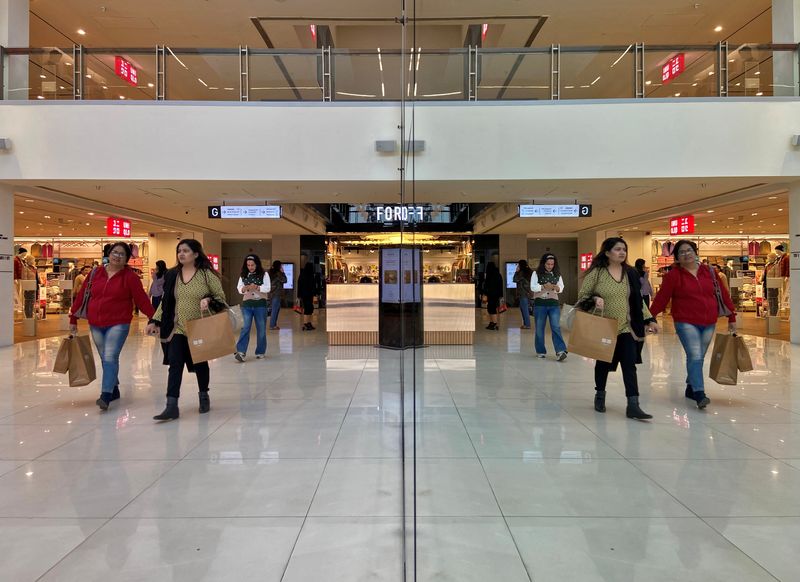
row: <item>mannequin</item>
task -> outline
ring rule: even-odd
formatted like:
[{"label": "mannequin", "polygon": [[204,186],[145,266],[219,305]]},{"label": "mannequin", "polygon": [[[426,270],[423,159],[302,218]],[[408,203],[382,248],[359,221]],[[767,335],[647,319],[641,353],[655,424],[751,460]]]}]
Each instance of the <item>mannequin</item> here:
[{"label": "mannequin", "polygon": [[789,257],[783,244],[780,244],[775,247],[775,251],[778,257],[775,276],[781,277],[783,280],[783,285],[781,291],[781,303],[785,302],[788,297],[789,293],[790,261]]},{"label": "mannequin", "polygon": [[24,272],[26,270],[25,259],[28,253],[27,249],[23,247],[20,247],[14,259],[13,271],[14,289],[14,310],[19,312],[23,310],[22,287],[21,282]]},{"label": "mannequin", "polygon": [[765,266],[762,282],[763,296],[765,304],[765,313],[772,316],[777,315],[779,306],[779,289],[768,288],[767,283],[768,278],[778,277],[778,271],[777,273],[779,259],[778,254],[774,252],[770,252],[767,257],[767,262]]}]

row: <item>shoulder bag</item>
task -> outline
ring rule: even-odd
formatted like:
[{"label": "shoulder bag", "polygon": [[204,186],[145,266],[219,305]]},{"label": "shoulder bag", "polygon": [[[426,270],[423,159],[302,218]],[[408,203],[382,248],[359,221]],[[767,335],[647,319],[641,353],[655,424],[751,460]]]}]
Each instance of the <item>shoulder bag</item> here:
[{"label": "shoulder bag", "polygon": [[94,275],[97,269],[103,267],[97,267],[91,270],[87,284],[86,290],[83,297],[82,303],[79,309],[73,314],[75,318],[82,319],[88,319],[88,311],[89,303],[91,295],[91,289]]},{"label": "shoulder bag", "polygon": [[719,279],[712,267],[708,267],[713,282],[716,300],[717,301],[718,317],[729,317],[732,313],[723,300]]}]

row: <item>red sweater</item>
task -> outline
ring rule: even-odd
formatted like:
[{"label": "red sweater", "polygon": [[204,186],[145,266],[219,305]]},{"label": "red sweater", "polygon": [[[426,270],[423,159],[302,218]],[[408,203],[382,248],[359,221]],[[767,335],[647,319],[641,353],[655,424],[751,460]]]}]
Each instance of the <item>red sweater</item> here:
[{"label": "red sweater", "polygon": [[[713,277],[718,276],[708,267],[702,264],[697,271],[697,278],[684,268],[677,266],[667,273],[663,279],[662,284],[650,307],[651,314],[655,317],[664,311],[670,301],[672,302],[672,316],[674,321],[702,325],[715,325],[718,319],[718,308]],[[729,318],[730,323],[736,322],[735,308],[732,302],[728,290],[719,282],[723,301],[732,314]]]},{"label": "red sweater", "polygon": [[[109,279],[107,269],[99,266],[95,271],[92,283],[88,308],[88,321],[91,326],[104,327],[131,323],[134,303],[148,318],[152,318],[155,311],[143,288],[141,281],[135,272],[127,267]],[[75,296],[70,315],[70,322],[75,325],[78,321],[72,314],[76,312],[82,304],[84,295],[91,277],[87,276],[81,288]]]}]

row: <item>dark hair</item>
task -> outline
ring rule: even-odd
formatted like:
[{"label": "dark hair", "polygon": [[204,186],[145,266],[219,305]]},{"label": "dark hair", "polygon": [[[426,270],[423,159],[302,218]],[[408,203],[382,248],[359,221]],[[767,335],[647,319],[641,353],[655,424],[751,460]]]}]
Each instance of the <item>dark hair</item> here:
[{"label": "dark hair", "polygon": [[634,266],[638,273],[640,277],[644,277],[646,273],[645,272],[645,268],[646,263],[645,259],[641,258],[640,258],[635,261],[635,265]]},{"label": "dark hair", "polygon": [[536,270],[537,276],[540,278],[545,275],[547,271],[545,264],[551,257],[554,261],[554,266],[552,272],[553,275],[560,277],[561,275],[560,270],[556,256],[550,252],[544,254],[541,258],[538,266]]},{"label": "dark hair", "polygon": [[495,263],[491,261],[487,263],[486,272],[487,277],[494,274],[495,273],[499,274],[499,270]]},{"label": "dark hair", "polygon": [[254,254],[248,254],[245,258],[243,262],[240,274],[241,279],[244,280],[250,273],[247,264],[250,260],[254,261],[255,265],[255,269],[254,274],[260,277],[264,275],[264,270],[260,259],[261,258]]},{"label": "dark hair", "polygon": [[518,261],[519,269],[523,276],[529,279],[532,275],[533,272],[526,259],[522,259]]},{"label": "dark hair", "polygon": [[271,267],[268,273],[272,276],[277,276],[281,269],[282,263],[280,260],[274,260]]},{"label": "dark hair", "polygon": [[112,251],[117,247],[122,248],[126,256],[126,263],[130,259],[132,255],[132,251],[130,245],[124,242],[116,242],[111,244],[108,248],[108,256],[110,257]]},{"label": "dark hair", "polygon": [[[620,243],[624,244],[627,252],[628,247],[627,243],[622,237],[612,237],[603,241],[600,249],[594,257],[588,270],[584,273],[584,277],[593,271],[600,268],[607,268],[610,263],[609,259],[606,255],[606,253],[611,251],[613,247]],[[630,266],[627,262],[627,255],[626,260],[622,262],[623,269],[629,269]]]},{"label": "dark hair", "polygon": [[314,265],[312,261],[307,261],[304,266],[302,270],[302,274],[306,276],[311,276],[312,278],[315,273]]},{"label": "dark hair", "polygon": [[167,268],[165,261],[159,259],[156,263],[156,267],[155,278],[158,279],[162,278],[166,274]]},{"label": "dark hair", "polygon": [[[216,275],[218,275],[214,269],[210,260],[204,251],[200,242],[195,239],[182,239],[176,246],[176,255],[179,248],[182,245],[189,247],[191,251],[198,254],[195,260],[195,267],[198,269],[202,269],[209,270]],[[181,269],[182,267],[179,261],[175,268]]]},{"label": "dark hair", "polygon": [[698,248],[697,244],[692,241],[685,239],[681,239],[675,243],[672,253],[673,256],[676,261],[678,260],[680,246],[689,245],[692,249],[695,254],[698,254]]},{"label": "dark hair", "polygon": [[90,265],[83,265],[79,271],[79,273],[81,273],[86,269],[92,270],[90,269],[94,268]]},{"label": "dark hair", "polygon": [[777,251],[785,252],[785,248],[783,244],[780,244],[776,246],[773,248]]}]

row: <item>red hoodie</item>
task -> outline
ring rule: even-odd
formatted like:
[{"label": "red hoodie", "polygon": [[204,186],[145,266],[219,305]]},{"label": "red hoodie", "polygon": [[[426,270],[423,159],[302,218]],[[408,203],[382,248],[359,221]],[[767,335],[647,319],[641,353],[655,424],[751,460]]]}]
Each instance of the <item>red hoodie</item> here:
[{"label": "red hoodie", "polygon": [[[716,324],[718,317],[718,308],[713,277],[718,277],[707,265],[700,265],[696,277],[684,268],[677,265],[664,276],[661,286],[650,307],[651,314],[655,317],[664,311],[668,303],[672,302],[672,316],[674,321],[706,326]],[[730,323],[736,322],[735,308],[727,290],[720,282],[719,286],[721,291],[723,302],[733,314],[728,318]]]},{"label": "red hoodie", "polygon": [[[99,267],[94,270],[88,308],[88,320],[90,325],[96,327],[106,327],[116,325],[127,324],[131,323],[134,303],[148,318],[152,318],[155,311],[143,288],[141,281],[135,272],[127,267],[109,279],[107,269],[103,267]],[[87,276],[81,288],[75,296],[70,315],[70,322],[75,325],[78,319],[71,314],[76,312],[82,304],[84,295],[91,277]]]}]

